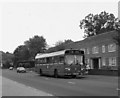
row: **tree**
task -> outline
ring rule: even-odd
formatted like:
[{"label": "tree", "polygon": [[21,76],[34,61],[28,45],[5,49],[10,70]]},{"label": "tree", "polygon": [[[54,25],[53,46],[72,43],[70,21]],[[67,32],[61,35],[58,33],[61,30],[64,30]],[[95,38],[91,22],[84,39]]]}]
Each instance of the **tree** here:
[{"label": "tree", "polygon": [[68,40],[64,40],[64,44],[68,44],[74,42],[70,39],[66,39]]},{"label": "tree", "polygon": [[120,29],[118,32],[118,35],[114,37],[113,38],[116,44],[120,46]]},{"label": "tree", "polygon": [[29,52],[26,46],[25,45],[21,45],[17,47],[14,52],[14,55],[18,57],[20,61],[21,60],[25,60],[29,59]]},{"label": "tree", "polygon": [[55,43],[55,46],[48,49],[47,52],[53,52],[63,50],[65,49],[65,45],[70,43],[74,41],[71,40],[70,39],[62,41],[60,40]]},{"label": "tree", "polygon": [[18,61],[24,60],[28,60],[30,58],[30,54],[28,49],[25,45],[22,45],[18,46],[15,50],[13,54],[14,54],[14,65],[16,65]]},{"label": "tree", "polygon": [[65,49],[64,44],[66,43],[62,41],[58,41],[57,43],[56,41],[55,47],[56,51],[64,50]]},{"label": "tree", "polygon": [[13,66],[13,61],[14,55],[13,54],[8,52],[4,53],[3,51],[0,51],[1,56],[0,57],[0,61],[1,59],[0,63],[2,63],[4,65],[1,67],[6,68],[10,68],[8,67]]},{"label": "tree", "polygon": [[39,36],[38,35],[34,36],[35,37],[28,39],[30,40],[25,41],[24,43],[27,47],[29,51],[31,58],[34,58],[35,56],[38,52],[43,53],[46,49],[47,43],[46,45],[46,40],[43,36]]},{"label": "tree", "polygon": [[94,14],[89,14],[85,17],[86,18],[80,21],[80,25],[79,25],[81,29],[84,29],[84,37],[88,37],[96,35],[110,31],[115,30],[119,30],[120,28],[120,19],[119,21],[117,17],[116,19],[114,15],[110,13],[110,14],[104,11],[104,12],[99,13],[101,14],[92,15]]},{"label": "tree", "polygon": [[29,38],[29,40],[25,41],[24,44],[25,45],[21,45],[19,46],[15,49],[13,55],[14,53],[14,62],[15,68],[17,66],[17,62],[20,61],[29,60],[33,60],[35,56],[38,52],[44,52],[46,48],[46,44],[47,46],[46,41],[43,36],[36,36],[38,35],[34,36],[33,38]]},{"label": "tree", "polygon": [[65,49],[65,45],[70,43],[73,42],[72,40],[68,39],[69,40],[60,41],[56,42],[55,47],[56,47],[56,51],[64,50]]}]

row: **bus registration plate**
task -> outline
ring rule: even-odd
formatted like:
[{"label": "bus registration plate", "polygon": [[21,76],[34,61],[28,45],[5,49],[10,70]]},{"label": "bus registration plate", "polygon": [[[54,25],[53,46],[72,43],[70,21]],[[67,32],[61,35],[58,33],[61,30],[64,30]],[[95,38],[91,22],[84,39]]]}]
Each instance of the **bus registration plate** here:
[{"label": "bus registration plate", "polygon": [[73,73],[73,75],[79,75],[79,73]]}]

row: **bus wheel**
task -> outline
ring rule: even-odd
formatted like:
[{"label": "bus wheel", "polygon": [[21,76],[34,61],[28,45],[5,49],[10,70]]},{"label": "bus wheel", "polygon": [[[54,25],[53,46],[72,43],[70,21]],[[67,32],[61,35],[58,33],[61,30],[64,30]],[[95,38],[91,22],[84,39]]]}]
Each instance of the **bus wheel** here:
[{"label": "bus wheel", "polygon": [[39,73],[41,77],[43,74],[41,68]]},{"label": "bus wheel", "polygon": [[54,77],[57,78],[58,78],[58,72],[56,68],[54,71]]}]

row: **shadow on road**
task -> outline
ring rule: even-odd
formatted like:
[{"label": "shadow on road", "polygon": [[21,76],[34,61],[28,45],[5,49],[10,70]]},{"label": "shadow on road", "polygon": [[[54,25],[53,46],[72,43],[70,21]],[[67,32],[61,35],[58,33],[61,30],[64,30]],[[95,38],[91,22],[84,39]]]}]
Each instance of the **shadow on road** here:
[{"label": "shadow on road", "polygon": [[[81,76],[76,77],[74,76],[58,76],[56,79],[83,79],[87,77]],[[39,74],[36,76],[43,77],[54,78],[55,79],[55,77],[50,75],[44,75],[40,76]]]}]

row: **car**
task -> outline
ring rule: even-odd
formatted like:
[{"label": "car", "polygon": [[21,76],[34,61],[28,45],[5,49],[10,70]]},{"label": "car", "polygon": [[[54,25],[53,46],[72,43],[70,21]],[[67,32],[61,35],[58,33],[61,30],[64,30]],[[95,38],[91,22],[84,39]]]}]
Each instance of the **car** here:
[{"label": "car", "polygon": [[17,67],[17,73],[25,73],[26,71],[27,70],[23,67]]},{"label": "car", "polygon": [[13,70],[13,67],[9,67],[9,70]]}]

